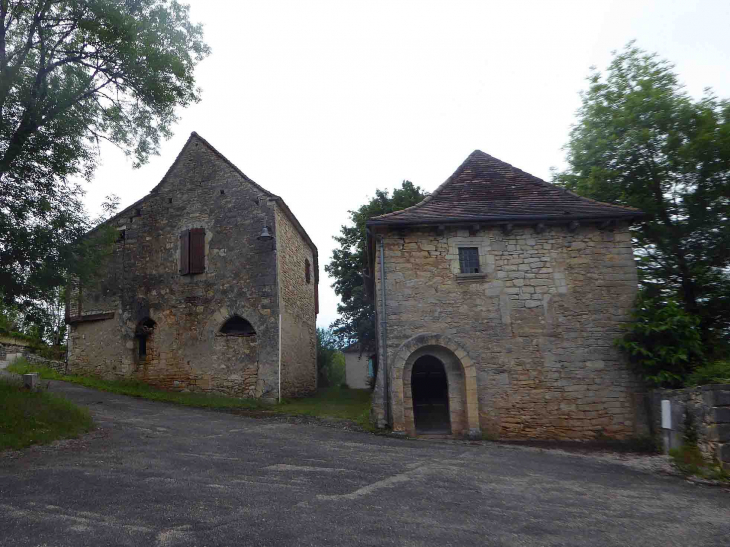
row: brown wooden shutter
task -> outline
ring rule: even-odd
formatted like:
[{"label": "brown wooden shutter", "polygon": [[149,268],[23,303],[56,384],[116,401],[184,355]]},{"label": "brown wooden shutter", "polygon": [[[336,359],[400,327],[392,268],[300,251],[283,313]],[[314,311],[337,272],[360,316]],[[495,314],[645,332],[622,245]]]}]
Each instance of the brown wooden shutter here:
[{"label": "brown wooden shutter", "polygon": [[192,274],[205,273],[205,230],[202,228],[194,228],[190,230],[190,273]]},{"label": "brown wooden shutter", "polygon": [[190,230],[184,230],[180,236],[180,272],[182,275],[186,275],[190,273]]}]

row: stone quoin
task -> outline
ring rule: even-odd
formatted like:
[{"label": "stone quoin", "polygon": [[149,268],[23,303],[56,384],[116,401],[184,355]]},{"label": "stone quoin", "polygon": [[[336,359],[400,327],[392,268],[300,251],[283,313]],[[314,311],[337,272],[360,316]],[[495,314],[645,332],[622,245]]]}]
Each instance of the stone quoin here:
[{"label": "stone quoin", "polygon": [[376,424],[412,435],[429,433],[510,438],[591,439],[601,436],[625,438],[645,432],[646,422],[639,400],[642,387],[614,343],[629,318],[638,287],[629,226],[644,215],[641,211],[585,199],[530,175],[480,151],[475,151],[445,183],[418,205],[368,220],[368,285],[375,304],[379,365],[371,411]]},{"label": "stone quoin", "polygon": [[[316,389],[316,316],[318,312],[318,250],[283,200],[255,183],[194,132],[161,182],[147,196],[104,223],[116,230],[116,241],[95,282],[84,285],[74,282],[70,288],[66,313],[70,328],[67,372],[113,378],[134,378],[164,389],[219,393],[233,396],[272,399],[304,395]],[[273,236],[270,240],[260,238],[264,227]]]}]

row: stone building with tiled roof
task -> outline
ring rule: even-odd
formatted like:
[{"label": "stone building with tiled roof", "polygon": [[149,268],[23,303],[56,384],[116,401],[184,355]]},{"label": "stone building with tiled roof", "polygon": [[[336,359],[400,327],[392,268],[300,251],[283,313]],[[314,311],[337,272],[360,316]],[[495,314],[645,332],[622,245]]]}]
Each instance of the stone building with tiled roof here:
[{"label": "stone building with tiled roof", "polygon": [[69,325],[68,372],[120,379],[136,379],[169,390],[221,393],[241,397],[272,399],[302,395],[316,389],[316,315],[318,311],[318,255],[316,246],[283,200],[255,183],[200,136],[193,132],[164,178],[149,194],[104,223],[116,231],[116,240],[95,282],[71,287],[66,313]]},{"label": "stone building with tiled roof", "polygon": [[642,387],[614,343],[628,320],[638,287],[629,226],[643,216],[641,211],[582,198],[477,150],[435,192],[413,207],[368,220],[369,289],[376,303],[379,370],[373,400],[373,415],[379,425],[410,434],[492,435],[507,438],[591,439],[602,435],[624,439],[641,432],[646,422],[636,398]]}]

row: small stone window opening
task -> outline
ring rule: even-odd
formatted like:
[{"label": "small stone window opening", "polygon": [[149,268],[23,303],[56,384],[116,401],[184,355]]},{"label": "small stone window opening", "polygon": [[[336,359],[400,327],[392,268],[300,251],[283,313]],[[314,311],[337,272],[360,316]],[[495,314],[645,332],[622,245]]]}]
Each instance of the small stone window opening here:
[{"label": "small stone window opening", "polygon": [[135,336],[137,340],[138,358],[140,361],[144,361],[147,357],[148,353],[149,339],[153,334],[156,324],[153,320],[148,318],[140,322],[135,332]]},{"label": "small stone window opening", "polygon": [[465,247],[463,248],[459,248],[459,260],[461,273],[480,273],[478,248],[472,247]]},{"label": "small stone window opening", "polygon": [[246,320],[238,315],[234,315],[223,324],[220,330],[220,334],[231,336],[255,336],[256,332],[253,326]]},{"label": "small stone window opening", "polygon": [[118,230],[117,238],[117,242],[123,242],[126,238],[126,230],[124,229],[120,229],[122,230]]},{"label": "small stone window opening", "polygon": [[311,280],[311,272],[310,263],[308,259],[305,259],[305,280],[307,284],[310,284]]}]

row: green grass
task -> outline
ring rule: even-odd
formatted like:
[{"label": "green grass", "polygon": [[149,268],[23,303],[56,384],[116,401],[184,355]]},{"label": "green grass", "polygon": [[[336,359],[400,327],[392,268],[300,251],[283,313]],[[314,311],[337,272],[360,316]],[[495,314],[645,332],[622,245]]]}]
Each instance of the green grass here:
[{"label": "green grass", "polygon": [[370,421],[370,411],[371,391],[366,389],[353,389],[333,387],[319,390],[316,395],[305,398],[283,401],[281,405],[275,405],[274,410],[289,414],[338,418],[350,420],[367,430],[373,431]]},{"label": "green grass", "polygon": [[20,374],[35,372],[39,373],[40,378],[48,380],[61,380],[104,391],[152,400],[202,408],[236,410],[256,410],[284,414],[339,418],[353,421],[365,429],[372,430],[369,422],[370,402],[370,390],[353,390],[345,388],[331,388],[319,390],[315,395],[306,398],[285,400],[280,404],[272,404],[253,399],[236,398],[210,394],[174,392],[160,390],[138,381],[105,380],[101,378],[60,374],[48,368],[29,364],[23,360],[18,360],[7,368],[8,371]]},{"label": "green grass", "polygon": [[670,456],[672,463],[680,472],[686,476],[694,476],[706,479],[726,482],[730,482],[730,472],[726,471],[716,462],[708,462],[704,457],[700,450],[697,446],[689,445],[684,445],[678,448],[670,450]]},{"label": "green grass", "polygon": [[94,426],[88,409],[77,406],[64,398],[45,392],[31,392],[25,389],[20,382],[0,377],[0,450],[9,449],[19,449],[36,444],[45,444],[60,439],[75,437],[90,430]]}]

